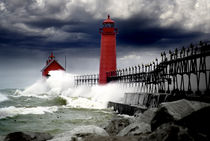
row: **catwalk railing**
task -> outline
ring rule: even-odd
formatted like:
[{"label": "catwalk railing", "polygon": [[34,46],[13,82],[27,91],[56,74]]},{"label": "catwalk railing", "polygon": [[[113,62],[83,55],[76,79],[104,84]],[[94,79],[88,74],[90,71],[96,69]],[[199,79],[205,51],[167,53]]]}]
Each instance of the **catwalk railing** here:
[{"label": "catwalk railing", "polygon": [[173,51],[169,51],[168,56],[165,52],[161,53],[161,62],[159,63],[157,58],[154,62],[147,65],[140,65],[126,68],[111,72],[107,72],[107,81],[109,82],[114,81],[122,83],[131,86],[136,86],[139,88],[139,92],[156,93],[176,93],[183,94],[181,93],[190,94],[192,93],[201,94],[201,89],[206,93],[210,93],[210,64],[207,59],[210,55],[210,41],[200,42],[197,44],[192,44],[187,48],[183,47],[181,50],[176,49]]},{"label": "catwalk railing", "polygon": [[76,86],[83,85],[92,86],[98,84],[99,77],[98,74],[94,74],[92,75],[88,75],[74,76],[74,85]]}]

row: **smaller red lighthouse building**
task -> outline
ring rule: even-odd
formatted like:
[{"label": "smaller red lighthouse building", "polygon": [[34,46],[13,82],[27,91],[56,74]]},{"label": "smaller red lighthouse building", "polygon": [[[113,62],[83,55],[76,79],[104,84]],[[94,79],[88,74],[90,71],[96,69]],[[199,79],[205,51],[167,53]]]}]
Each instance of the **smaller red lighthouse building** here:
[{"label": "smaller red lighthouse building", "polygon": [[46,62],[46,66],[41,70],[42,72],[42,76],[49,77],[50,75],[49,76],[49,71],[56,70],[65,70],[55,59],[55,57],[52,52],[50,56],[49,56],[47,61]]}]

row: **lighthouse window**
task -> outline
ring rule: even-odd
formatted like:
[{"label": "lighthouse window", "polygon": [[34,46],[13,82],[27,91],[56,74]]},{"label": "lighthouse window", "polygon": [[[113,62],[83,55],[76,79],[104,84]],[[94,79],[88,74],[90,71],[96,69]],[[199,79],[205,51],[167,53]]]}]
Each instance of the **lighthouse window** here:
[{"label": "lighthouse window", "polygon": [[108,23],[104,24],[104,27],[114,27],[114,24],[112,23]]}]

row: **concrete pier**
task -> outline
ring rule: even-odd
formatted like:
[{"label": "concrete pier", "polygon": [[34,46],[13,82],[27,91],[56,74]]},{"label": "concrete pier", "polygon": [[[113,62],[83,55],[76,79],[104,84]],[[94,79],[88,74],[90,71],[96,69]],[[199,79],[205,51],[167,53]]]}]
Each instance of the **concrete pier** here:
[{"label": "concrete pier", "polygon": [[130,115],[130,116],[135,114],[137,112],[143,112],[148,108],[144,107],[143,107],[135,105],[131,105],[120,103],[113,102],[109,102],[108,104],[108,108],[114,108],[112,109],[120,114],[125,114]]},{"label": "concrete pier", "polygon": [[162,102],[166,101],[167,95],[168,94],[162,93],[125,93],[124,98],[124,103],[130,105],[137,105],[143,107],[156,107]]},{"label": "concrete pier", "polygon": [[163,102],[167,102],[174,101],[181,99],[185,99],[194,101],[198,101],[203,102],[210,103],[210,96],[206,95],[201,96],[189,95],[176,95],[161,93],[125,93],[124,97],[124,101],[123,103],[109,102],[108,104],[108,108],[112,107],[114,111],[118,112],[120,114],[134,115],[137,112],[143,112],[150,107],[156,107]]},{"label": "concrete pier", "polygon": [[120,114],[134,115],[137,112],[143,112],[149,107],[157,107],[160,103],[165,101],[166,97],[166,94],[162,94],[146,93],[125,93],[124,97],[124,101],[123,103],[109,102],[108,104],[108,108],[111,107],[115,108],[114,109],[114,111],[116,111]]}]

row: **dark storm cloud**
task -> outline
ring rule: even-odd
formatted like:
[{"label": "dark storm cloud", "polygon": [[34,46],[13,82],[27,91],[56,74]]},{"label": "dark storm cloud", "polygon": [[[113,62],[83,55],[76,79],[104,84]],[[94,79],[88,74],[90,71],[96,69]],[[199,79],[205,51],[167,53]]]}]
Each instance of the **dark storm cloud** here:
[{"label": "dark storm cloud", "polygon": [[[46,50],[56,48],[60,49],[72,47],[94,47],[98,46],[99,41],[100,37],[98,31],[99,26],[97,20],[94,20],[90,13],[86,13],[82,7],[80,7],[73,12],[81,15],[78,17],[83,17],[85,18],[71,17],[67,16],[67,18],[63,19],[56,18],[52,16],[46,17],[41,15],[37,17],[37,12],[30,10],[26,9],[24,4],[20,5],[16,5],[16,2],[13,6],[16,6],[27,11],[33,16],[36,15],[35,18],[30,19],[30,15],[27,15],[27,12],[24,12],[26,15],[25,19],[21,16],[16,22],[10,17],[8,21],[11,27],[9,27],[6,25],[2,26],[2,28],[0,24],[1,31],[0,32],[0,45],[10,47],[24,47],[29,48],[33,47],[42,48]],[[51,6],[47,5],[46,10],[41,11],[48,15],[59,12],[57,10],[53,11]],[[9,10],[13,7],[9,5],[7,10],[14,13],[15,16],[21,10]],[[85,17],[89,17],[87,21],[82,21],[87,18]],[[57,4],[52,6],[58,6]]]},{"label": "dark storm cloud", "polygon": [[[45,50],[52,49],[60,49],[72,47],[99,47],[100,37],[98,31],[105,16],[108,7],[115,3],[110,1],[104,2],[95,1],[87,2],[78,1],[77,5],[75,1],[66,0],[64,1],[59,1],[55,0],[51,1],[39,0],[35,1],[21,0],[18,1],[4,0],[1,7],[3,13],[0,17],[3,20],[0,23],[0,46],[33,48],[33,47]],[[157,1],[156,2],[140,0],[127,7],[135,10],[135,4],[144,4],[145,6],[140,10],[136,9],[139,13],[133,14],[126,12],[131,15],[126,17],[121,16],[115,17],[116,25],[119,30],[119,33],[117,38],[117,42],[119,46],[151,47],[162,45],[170,47],[170,44],[182,43],[200,39],[204,36],[202,32],[190,30],[183,28],[183,23],[175,21],[167,26],[161,26],[162,22],[160,18],[163,13],[168,11],[164,11],[165,7]],[[166,5],[176,6],[176,1],[170,2],[166,0]],[[88,4],[97,7],[93,10],[88,10]],[[104,17],[96,18],[97,12],[104,14]],[[113,14],[112,10],[109,11]],[[120,4],[126,7],[126,5]],[[166,15],[161,17],[167,17]],[[6,20],[2,18],[8,18]],[[166,23],[169,21],[163,21]]]},{"label": "dark storm cloud", "polygon": [[20,48],[18,47],[22,48],[25,47],[30,48],[42,46],[42,42],[39,41],[45,40],[43,39],[46,37],[35,35],[31,36],[25,35],[22,33],[17,32],[6,29],[1,29],[0,27],[0,47],[15,48]]},{"label": "dark storm cloud", "polygon": [[162,44],[166,47],[171,47],[171,45],[177,45],[189,43],[192,41],[206,40],[209,36],[210,34],[206,34],[201,32],[195,31],[191,31],[181,28],[179,24],[171,25],[167,27],[161,27],[159,24],[159,20],[155,18],[152,19],[143,15],[136,15],[124,20],[120,19],[116,19],[119,31],[118,38],[117,40],[119,44],[130,46],[141,47],[154,47],[154,45],[159,48]]}]

